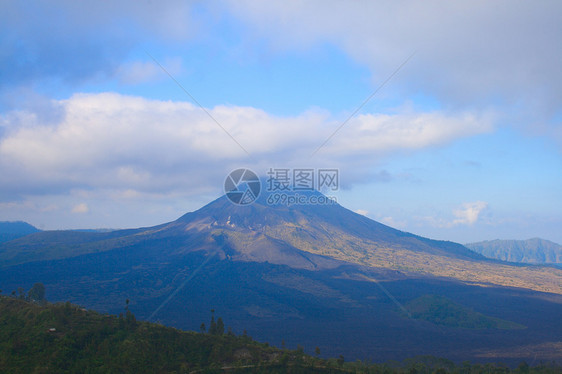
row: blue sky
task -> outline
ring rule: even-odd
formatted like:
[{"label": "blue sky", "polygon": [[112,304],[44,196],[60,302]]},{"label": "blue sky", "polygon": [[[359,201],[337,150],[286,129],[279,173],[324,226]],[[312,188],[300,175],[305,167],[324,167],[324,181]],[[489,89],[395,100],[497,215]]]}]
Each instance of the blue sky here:
[{"label": "blue sky", "polygon": [[[342,205],[397,228],[433,238],[467,242],[489,239],[524,239],[537,236],[562,243],[562,126],[562,50],[560,46],[562,6],[557,2],[476,1],[457,3],[443,1],[343,2],[332,1],[286,2],[216,1],[202,2],[166,1],[87,2],[61,1],[2,2],[0,19],[0,220],[25,220],[43,229],[148,226],[170,221],[222,195],[222,184],[229,171],[244,166],[263,174],[270,168],[339,168],[341,189],[335,194]],[[372,99],[316,154],[310,156],[410,55],[415,54]],[[247,154],[153,61],[152,56],[243,146]]]}]

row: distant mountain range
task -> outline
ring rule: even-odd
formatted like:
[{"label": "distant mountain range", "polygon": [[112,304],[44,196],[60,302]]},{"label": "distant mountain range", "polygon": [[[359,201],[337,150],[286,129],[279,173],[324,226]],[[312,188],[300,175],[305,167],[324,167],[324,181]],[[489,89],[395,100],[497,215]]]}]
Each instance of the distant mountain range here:
[{"label": "distant mountain range", "polygon": [[[519,266],[488,259],[457,243],[432,240],[391,228],[337,205],[270,205],[263,196],[251,205],[237,206],[223,196],[198,210],[187,214],[174,221],[153,227],[108,232],[52,231],[37,232],[0,245],[0,288],[8,293],[21,287],[27,290],[36,282],[44,283],[50,301],[69,301],[102,312],[121,313],[128,298],[131,310],[142,320],[149,320],[184,329],[198,330],[213,308],[238,333],[245,329],[258,340],[295,347],[299,343],[311,352],[317,346],[329,356],[380,361],[430,354],[458,360],[468,359],[518,362],[523,358],[562,359],[562,353],[555,349],[544,349],[543,345],[559,341],[562,331],[559,317],[562,313],[562,270],[548,267]],[[541,310],[541,319],[536,318],[536,310]]]},{"label": "distant mountain range", "polygon": [[521,263],[542,264],[562,264],[562,245],[543,239],[536,238],[525,240],[492,240],[466,244],[465,246],[474,251],[486,257],[505,261]]},{"label": "distant mountain range", "polygon": [[29,224],[25,222],[17,221],[19,222],[0,222],[0,243],[6,242],[34,233],[39,232],[40,230]]}]

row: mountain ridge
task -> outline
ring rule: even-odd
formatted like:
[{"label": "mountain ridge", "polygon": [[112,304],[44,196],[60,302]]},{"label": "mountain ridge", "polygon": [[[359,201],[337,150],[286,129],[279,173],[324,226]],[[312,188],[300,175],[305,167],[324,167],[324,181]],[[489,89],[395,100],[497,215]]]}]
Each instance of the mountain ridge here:
[{"label": "mountain ridge", "polygon": [[469,243],[465,244],[466,247],[486,257],[506,261],[520,263],[543,264],[562,264],[562,245],[555,243],[551,241],[539,238],[533,238],[525,240],[502,240],[498,239],[487,241]]},{"label": "mountain ridge", "polygon": [[20,221],[0,221],[0,243],[7,242],[31,234],[42,231],[26,222]]}]

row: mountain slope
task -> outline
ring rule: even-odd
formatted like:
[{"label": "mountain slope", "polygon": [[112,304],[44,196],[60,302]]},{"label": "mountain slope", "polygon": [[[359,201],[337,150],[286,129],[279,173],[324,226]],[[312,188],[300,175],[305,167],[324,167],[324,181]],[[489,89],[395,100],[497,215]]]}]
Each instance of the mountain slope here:
[{"label": "mountain slope", "polygon": [[[234,206],[224,196],[194,212],[189,213],[172,222],[153,227],[104,233],[59,231],[38,233],[0,245],[0,288],[7,293],[41,282],[47,287],[47,299],[55,301],[67,300],[103,312],[120,313],[126,299],[139,319],[159,322],[183,329],[197,330],[211,308],[228,320],[236,331],[247,329],[251,336],[280,345],[283,340],[290,346],[303,345],[309,350],[317,346],[327,355],[374,360],[402,359],[420,354],[430,354],[462,360],[501,351],[505,360],[515,359],[511,352],[530,352],[528,357],[560,357],[559,352],[538,353],[526,347],[557,347],[562,330],[559,320],[562,310],[562,270],[532,266],[515,266],[487,259],[458,244],[431,240],[396,230],[351,212],[340,206],[270,206],[261,199],[249,206]],[[439,295],[476,313],[460,313],[455,324],[443,326],[430,321],[404,317],[402,313],[411,301],[425,295]],[[492,324],[482,329],[457,329],[475,315],[504,320],[527,329],[499,329]],[[536,310],[541,310],[541,319],[536,318]]]},{"label": "mountain slope", "polygon": [[35,261],[67,258],[86,254],[140,246],[157,249],[164,245],[172,247],[172,255],[199,251],[239,261],[267,262],[296,268],[317,269],[332,268],[343,262],[351,263],[369,267],[395,270],[407,273],[452,278],[475,284],[490,284],[531,289],[562,294],[562,272],[556,269],[529,267],[519,267],[493,262],[457,243],[433,240],[397,230],[350,211],[337,204],[327,205],[268,205],[263,197],[250,206],[235,206],[224,196],[198,210],[187,214],[172,222],[153,227],[130,230],[120,230],[107,233],[54,231],[38,233],[0,245],[0,267]]},{"label": "mountain slope", "polygon": [[0,243],[6,242],[12,240],[34,233],[41,231],[28,223],[19,221],[20,222],[0,222]]},{"label": "mountain slope", "polygon": [[562,246],[550,241],[538,238],[534,238],[526,240],[496,240],[479,242],[466,244],[466,247],[488,258],[498,259],[504,261],[524,263],[545,264],[562,264]]},{"label": "mountain slope", "polygon": [[[455,278],[466,282],[528,288],[541,291],[562,293],[562,272],[555,269],[525,268],[495,263],[457,243],[432,240],[394,229],[346,209],[337,204],[331,205],[307,205],[287,207],[280,205],[269,206],[262,198],[252,205],[240,207],[232,204],[223,196],[195,212],[186,214],[175,222],[168,225],[164,230],[185,228],[211,231],[240,254],[253,246],[247,244],[249,237],[258,233],[283,242],[302,251],[335,259],[371,267],[398,270],[403,272]],[[273,263],[284,264],[273,257],[269,261]]]},{"label": "mountain slope", "polygon": [[[125,301],[130,300],[129,308],[141,320],[148,320],[183,329],[198,331],[202,321],[208,320],[210,310],[214,309],[238,334],[245,329],[256,339],[294,348],[299,344],[312,353],[317,345],[325,355],[336,357],[342,354],[347,358],[376,361],[399,360],[418,355],[430,354],[455,360],[501,361],[517,364],[523,359],[562,359],[560,351],[544,350],[543,346],[558,347],[562,330],[559,318],[562,313],[562,296],[512,288],[471,286],[452,280],[410,275],[381,268],[371,268],[349,264],[330,269],[303,269],[263,262],[241,261],[221,257],[219,251],[208,255],[204,251],[177,253],[173,242],[160,242],[155,249],[155,243],[50,261],[33,262],[4,268],[0,272],[0,288],[7,294],[21,286],[28,290],[36,281],[45,283],[47,300],[60,301],[68,300],[94,310],[116,314],[123,312]],[[472,330],[459,328],[470,315],[458,315],[454,324],[445,326],[413,318],[405,318],[399,305],[409,309],[410,302],[425,295],[440,295],[455,303],[493,319],[500,319],[528,327],[524,329],[504,330],[493,327]],[[501,349],[502,356],[483,356]],[[519,356],[524,346],[528,356]]]},{"label": "mountain slope", "polygon": [[[98,232],[78,231],[69,230],[67,231],[44,231],[35,233],[15,239],[7,243],[0,243],[0,267],[4,265],[11,265],[28,262],[64,258],[77,256],[82,254],[114,249],[127,244],[135,242],[134,234],[142,232],[142,228],[137,230],[122,230],[103,233]],[[128,239],[119,240],[124,236]]]}]

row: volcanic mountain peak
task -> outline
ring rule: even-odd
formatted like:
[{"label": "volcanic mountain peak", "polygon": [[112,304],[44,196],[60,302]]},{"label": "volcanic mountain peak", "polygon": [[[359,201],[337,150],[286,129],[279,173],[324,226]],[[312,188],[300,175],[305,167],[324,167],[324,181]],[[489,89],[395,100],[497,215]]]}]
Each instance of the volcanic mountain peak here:
[{"label": "volcanic mountain peak", "polygon": [[[551,269],[527,269],[494,262],[457,243],[433,240],[394,229],[351,211],[336,203],[325,205],[294,205],[268,204],[263,195],[251,205],[242,206],[233,204],[224,196],[199,209],[180,217],[177,221],[170,223],[171,227],[181,227],[184,233],[196,233],[218,243],[222,254],[235,260],[265,262],[288,265],[292,267],[317,269],[324,268],[318,259],[323,258],[380,269],[385,268],[409,274],[455,278],[468,283],[506,285],[558,293],[562,293],[562,272]],[[286,256],[290,251],[290,262]]]},{"label": "volcanic mountain peak", "polygon": [[[258,232],[272,238],[286,242],[295,247],[308,252],[344,259],[346,253],[354,258],[361,257],[377,249],[386,248],[402,249],[449,257],[469,259],[483,259],[483,257],[456,243],[429,240],[415,235],[394,229],[351,211],[334,202],[323,205],[292,205],[270,204],[262,197],[252,204],[243,206],[233,204],[224,196],[198,210],[184,215],[170,225],[174,226],[181,223],[186,230],[195,229],[199,231],[206,229],[213,231],[222,230],[226,232]],[[314,192],[319,196],[323,196],[318,192]]]},{"label": "volcanic mountain peak", "polygon": [[0,245],[0,267],[35,261],[67,258],[92,253],[124,249],[128,251],[147,250],[162,260],[195,252],[246,262],[266,262],[298,268],[319,269],[334,267],[342,262],[374,268],[395,270],[406,274],[454,278],[469,283],[507,285],[562,294],[562,271],[553,269],[529,269],[511,266],[489,260],[457,243],[432,240],[394,229],[344,208],[336,203],[321,205],[270,205],[263,195],[252,204],[243,206],[233,204],[224,195],[196,211],[186,214],[175,221],[153,227],[104,233],[88,233],[71,231],[47,232],[38,233]]}]

